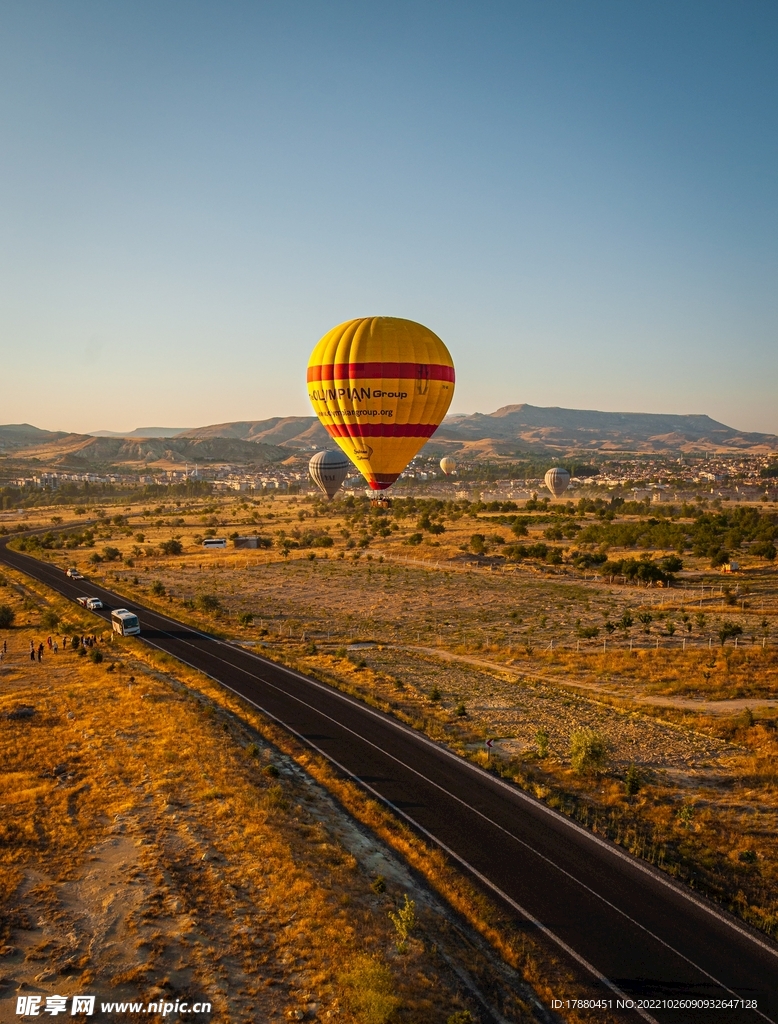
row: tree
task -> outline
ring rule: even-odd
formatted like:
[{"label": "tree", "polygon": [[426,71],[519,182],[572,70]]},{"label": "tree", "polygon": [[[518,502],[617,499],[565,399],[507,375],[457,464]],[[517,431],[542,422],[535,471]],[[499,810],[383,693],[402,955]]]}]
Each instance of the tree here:
[{"label": "tree", "polygon": [[720,640],[721,646],[725,645],[727,639],[734,638],[743,634],[743,629],[740,625],[729,620],[724,620],[721,625],[718,631],[718,636]]},{"label": "tree", "polygon": [[771,561],[775,560],[776,556],[778,552],[774,543],[770,541],[761,541],[752,545],[751,549],[751,553],[758,557]]},{"label": "tree", "polygon": [[470,547],[474,554],[483,554],[486,549],[484,534],[478,533],[474,533],[470,539]]},{"label": "tree", "polygon": [[171,539],[161,543],[160,548],[163,554],[172,556],[181,555],[183,548],[182,543],[176,539]]},{"label": "tree", "polygon": [[0,605],[0,628],[5,629],[10,629],[14,623],[15,617],[15,611],[10,606],[3,604],[5,605]]}]

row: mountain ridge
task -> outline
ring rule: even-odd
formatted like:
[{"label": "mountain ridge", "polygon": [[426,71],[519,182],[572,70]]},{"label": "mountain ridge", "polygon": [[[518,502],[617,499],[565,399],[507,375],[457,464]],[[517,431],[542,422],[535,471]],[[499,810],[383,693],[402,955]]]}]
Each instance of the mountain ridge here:
[{"label": "mountain ridge", "polygon": [[[771,455],[778,451],[778,435],[740,431],[703,414],[630,413],[538,407],[523,403],[503,406],[492,413],[457,414],[447,418],[422,450],[426,455],[451,454],[464,459],[509,458],[525,455],[561,456],[571,454],[603,455],[756,454]],[[174,436],[91,435],[42,430],[29,424],[0,425],[0,454],[64,467],[173,465],[189,461],[260,464],[272,464],[334,444],[315,416],[293,416],[225,422],[176,432]],[[171,431],[175,428],[137,428],[136,433],[149,429]]]}]

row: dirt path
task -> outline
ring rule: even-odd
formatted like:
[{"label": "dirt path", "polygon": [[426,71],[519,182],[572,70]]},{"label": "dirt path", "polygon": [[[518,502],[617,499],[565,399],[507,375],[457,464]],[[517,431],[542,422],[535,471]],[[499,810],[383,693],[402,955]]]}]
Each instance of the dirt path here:
[{"label": "dirt path", "polygon": [[778,699],[766,698],[741,698],[713,701],[678,697],[646,696],[625,693],[610,687],[523,670],[519,671],[508,665],[464,655],[460,655],[434,648],[400,645],[390,645],[399,649],[435,657],[447,662],[459,662],[492,672],[496,671],[517,678],[525,677],[539,680],[548,685],[557,685],[573,689],[585,690],[610,696],[628,697],[633,703],[676,708],[710,714],[726,715],[750,709],[778,707]]}]

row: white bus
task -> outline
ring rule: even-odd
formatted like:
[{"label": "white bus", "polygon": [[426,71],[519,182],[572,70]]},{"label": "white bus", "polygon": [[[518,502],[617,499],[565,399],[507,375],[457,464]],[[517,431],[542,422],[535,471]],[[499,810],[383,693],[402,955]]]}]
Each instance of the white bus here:
[{"label": "white bus", "polygon": [[227,540],[224,538],[205,538],[202,543],[203,548],[207,549],[216,548],[226,548],[227,544]]},{"label": "white bus", "polygon": [[113,631],[121,635],[135,635],[140,634],[140,626],[138,617],[133,613],[126,609],[116,609],[111,612],[111,619]]}]

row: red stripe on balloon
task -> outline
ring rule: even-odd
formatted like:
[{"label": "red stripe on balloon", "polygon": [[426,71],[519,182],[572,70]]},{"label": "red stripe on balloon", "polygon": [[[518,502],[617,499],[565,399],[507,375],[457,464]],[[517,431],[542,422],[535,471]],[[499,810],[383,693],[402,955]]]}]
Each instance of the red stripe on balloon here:
[{"label": "red stripe on balloon", "polygon": [[438,364],[364,362],[356,363],[322,364],[307,367],[307,379],[309,383],[324,380],[350,380],[356,378],[384,378],[438,380],[455,382],[454,367]]},{"label": "red stripe on balloon", "polygon": [[325,424],[324,426],[329,435],[333,437],[349,437],[358,439],[372,437],[411,437],[430,438],[438,428],[438,424],[427,424],[367,423],[355,423],[353,424]]}]

